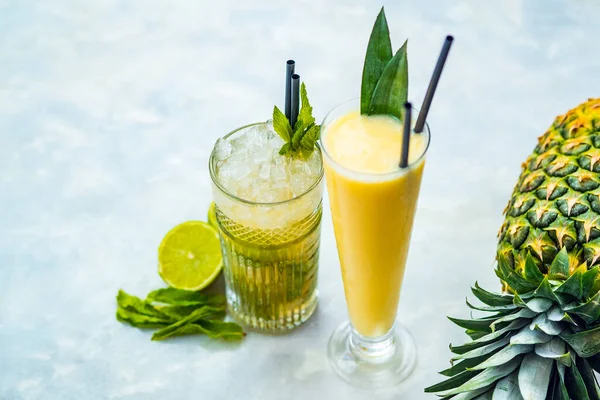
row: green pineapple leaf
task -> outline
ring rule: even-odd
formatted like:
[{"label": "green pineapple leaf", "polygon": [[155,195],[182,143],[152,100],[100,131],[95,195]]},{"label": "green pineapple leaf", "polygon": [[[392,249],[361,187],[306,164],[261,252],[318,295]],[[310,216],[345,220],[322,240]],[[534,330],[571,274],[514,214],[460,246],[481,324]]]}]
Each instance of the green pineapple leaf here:
[{"label": "green pineapple leaf", "polygon": [[512,345],[505,347],[497,353],[492,356],[488,359],[480,364],[474,367],[470,368],[470,370],[481,370],[502,365],[510,361],[519,355],[530,352],[534,349],[534,345]]},{"label": "green pineapple leaf", "polygon": [[485,370],[457,388],[441,392],[439,395],[443,396],[447,396],[483,389],[490,386],[495,382],[509,375],[518,368],[522,360],[522,356],[518,356],[513,359],[502,366],[494,367]]},{"label": "green pineapple leaf", "polygon": [[517,306],[513,304],[508,305],[496,306],[487,307],[483,306],[476,306],[472,304],[467,300],[466,299],[466,303],[469,308],[476,310],[487,312],[492,312],[505,313],[510,312],[517,309]]},{"label": "green pineapple leaf", "polygon": [[461,393],[453,397],[452,396],[452,400],[492,400],[492,397],[494,385],[492,385],[471,391],[469,392]]},{"label": "green pineapple leaf", "polygon": [[498,256],[498,269],[502,274],[504,281],[519,294],[526,293],[534,290],[538,287],[525,279],[514,271],[509,265],[505,257],[501,253]]},{"label": "green pineapple leaf", "polygon": [[587,302],[583,304],[564,308],[568,313],[574,314],[582,318],[586,323],[591,324],[596,323],[600,317],[600,291],[594,297]]},{"label": "green pineapple leaf", "polygon": [[449,320],[453,322],[457,325],[463,328],[478,331],[484,331],[491,332],[490,324],[493,322],[493,319],[474,319],[470,320],[448,317]]},{"label": "green pineapple leaf", "polygon": [[513,304],[513,296],[509,295],[503,295],[497,294],[487,291],[479,286],[477,282],[476,282],[474,287],[471,288],[473,294],[481,301],[489,306],[498,306],[509,305]]},{"label": "green pineapple leaf", "polygon": [[389,30],[385,14],[384,7],[382,7],[377,17],[371,33],[368,45],[363,69],[361,89],[361,114],[365,115],[369,114],[372,96],[377,85],[386,66],[392,58],[392,46],[390,38]]},{"label": "green pineapple leaf", "polygon": [[553,302],[548,299],[542,298],[534,298],[526,303],[526,307],[532,311],[537,312],[535,313],[540,313],[548,311],[552,306]]},{"label": "green pineapple leaf", "polygon": [[488,331],[479,331],[468,329],[466,329],[465,333],[473,340],[479,339],[480,338],[484,336],[488,333],[491,333]]},{"label": "green pineapple leaf", "polygon": [[539,314],[526,308],[521,308],[518,312],[505,316],[499,318],[494,321],[491,326],[494,331],[496,325],[512,321],[523,318],[524,319],[529,319]]},{"label": "green pineapple leaf", "polygon": [[492,399],[499,400],[522,400],[522,399],[518,384],[518,371],[515,371],[508,376],[502,379],[497,383],[492,396]]},{"label": "green pineapple leaf", "polygon": [[556,303],[560,304],[561,302],[554,292],[553,288],[549,282],[548,277],[544,277],[543,281],[539,286],[534,292],[535,298],[544,298]]},{"label": "green pineapple leaf", "polygon": [[500,350],[498,348],[496,351],[489,354],[486,354],[481,356],[463,360],[455,364],[451,367],[445,370],[438,372],[442,375],[450,377],[454,376],[462,372],[467,370],[467,368],[473,367],[479,364],[484,361],[492,355],[496,353]]},{"label": "green pineapple leaf", "polygon": [[[554,389],[553,396],[550,400],[570,400],[565,384],[564,375],[557,372],[558,376],[558,379],[555,379],[555,384]],[[559,370],[557,369],[557,371],[561,371]]]},{"label": "green pineapple leaf", "polygon": [[564,324],[563,324],[549,320],[546,313],[544,313],[537,316],[530,325],[530,329],[534,330],[538,330],[547,334],[553,336],[560,334],[565,328]]},{"label": "green pineapple leaf", "polygon": [[583,284],[582,293],[582,298],[587,298],[591,296],[593,288],[598,276],[599,267],[593,267],[593,268],[584,273],[582,279],[582,286]]},{"label": "green pineapple leaf", "polygon": [[408,91],[408,72],[407,49],[407,40],[389,62],[385,68],[379,81],[373,92],[368,114],[371,115],[391,115],[402,121],[403,105],[407,101]]},{"label": "green pineapple leaf", "polygon": [[[510,343],[510,339],[507,337],[496,341],[489,344],[485,344],[480,347],[471,349],[467,351],[457,355],[452,358],[453,361],[472,359],[481,357],[481,356],[493,354],[496,351],[504,347]],[[455,351],[456,347],[451,347],[451,350],[456,353]]]},{"label": "green pineapple leaf", "polygon": [[557,337],[555,337],[549,342],[535,345],[535,352],[539,357],[555,360],[561,363],[566,366],[571,366],[572,362],[571,354],[567,351],[566,346],[564,341]]},{"label": "green pineapple leaf", "polygon": [[590,400],[585,383],[576,365],[572,365],[571,367],[566,369],[565,374],[565,385],[567,389],[569,395],[572,399],[583,400]]},{"label": "green pineapple leaf", "polygon": [[281,111],[277,106],[274,106],[273,113],[273,127],[276,133],[280,136],[282,140],[286,143],[290,142],[293,134],[292,128],[288,119]]},{"label": "green pineapple leaf", "polygon": [[542,281],[544,279],[544,275],[540,271],[533,258],[528,251],[525,262],[524,275],[527,280],[534,284],[539,285]]},{"label": "green pineapple leaf", "polygon": [[566,279],[569,275],[569,258],[567,248],[563,247],[555,257],[551,264],[549,268],[549,274],[551,278],[559,278]]},{"label": "green pineapple leaf", "polygon": [[583,294],[584,287],[583,282],[583,276],[587,270],[585,266],[586,265],[582,265],[560,286],[556,289],[556,293],[566,294],[575,298],[576,299],[582,298]]},{"label": "green pineapple leaf", "polygon": [[435,385],[429,387],[424,390],[427,393],[431,393],[443,391],[452,389],[456,388],[465,383],[480,373],[479,371],[469,371],[467,370],[456,375]]},{"label": "green pineapple leaf", "polygon": [[585,331],[571,334],[567,333],[563,333],[559,336],[568,343],[579,356],[583,358],[588,358],[597,355],[600,351],[600,325],[599,327]]},{"label": "green pineapple leaf", "polygon": [[537,330],[532,330],[528,328],[530,327],[526,327],[510,338],[510,345],[524,344],[528,344],[532,345],[537,344],[549,342],[553,337],[542,332]]},{"label": "green pineapple leaf", "polygon": [[564,322],[562,321],[575,325],[577,325],[569,315],[560,308],[555,306],[550,310],[549,310],[547,315],[549,320],[551,321],[558,322]]},{"label": "green pineapple leaf", "polygon": [[577,365],[581,376],[583,380],[587,390],[589,396],[591,400],[600,400],[600,392],[598,388],[598,384],[593,370],[589,364],[586,359],[578,359]]},{"label": "green pineapple leaf", "polygon": [[518,381],[521,394],[524,399],[540,400],[544,400],[546,397],[554,363],[553,360],[540,357],[534,353],[528,353],[523,359],[518,375]]}]

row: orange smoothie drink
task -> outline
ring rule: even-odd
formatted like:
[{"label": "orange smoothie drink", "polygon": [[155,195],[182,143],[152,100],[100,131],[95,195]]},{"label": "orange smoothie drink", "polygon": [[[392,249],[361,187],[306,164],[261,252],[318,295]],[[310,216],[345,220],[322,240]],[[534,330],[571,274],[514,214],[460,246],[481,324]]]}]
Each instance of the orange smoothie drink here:
[{"label": "orange smoothie drink", "polygon": [[364,116],[357,109],[342,113],[325,124],[321,139],[323,148],[325,173],[335,234],[344,283],[344,287],[351,324],[358,334],[364,337],[380,337],[391,331],[395,321],[424,164],[424,158],[429,142],[429,131],[411,134],[407,169],[399,167],[403,126],[399,120],[389,115]]}]

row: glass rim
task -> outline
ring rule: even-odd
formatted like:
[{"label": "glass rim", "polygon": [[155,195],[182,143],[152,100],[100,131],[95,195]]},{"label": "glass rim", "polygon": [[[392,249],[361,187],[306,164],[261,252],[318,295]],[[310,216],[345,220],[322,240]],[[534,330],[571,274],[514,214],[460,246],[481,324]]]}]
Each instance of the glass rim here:
[{"label": "glass rim", "polygon": [[[354,97],[337,105],[329,111],[323,120],[321,127],[320,137],[318,142],[324,159],[325,157],[338,168],[344,172],[351,175],[371,178],[387,178],[399,176],[405,173],[424,159],[428,151],[431,141],[431,134],[429,126],[427,122],[425,122],[423,131],[419,134],[427,133],[427,142],[422,154],[419,158],[405,167],[400,167],[398,164],[398,169],[393,171],[382,173],[373,173],[356,171],[342,165],[333,159],[333,157],[329,154],[325,145],[323,142],[325,130],[322,128],[326,127],[336,120],[328,121],[334,112],[347,105],[356,103],[361,101],[359,97]],[[412,106],[413,114],[418,115],[419,110]]]},{"label": "glass rim", "polygon": [[[323,179],[324,173],[323,159],[322,154],[323,154],[320,143],[315,143],[316,151],[317,149],[321,158],[321,163],[318,175],[314,182],[310,187],[300,194],[289,199],[275,202],[258,202],[244,199],[232,193],[223,187],[216,174],[214,159],[216,142],[209,156],[209,171],[212,182],[222,193],[234,201],[248,205],[257,206],[274,206],[286,204],[299,199],[310,193],[319,186]],[[226,139],[235,134],[243,130],[254,126],[268,124],[268,120],[263,122],[257,122],[248,124],[235,129],[219,139]]]}]

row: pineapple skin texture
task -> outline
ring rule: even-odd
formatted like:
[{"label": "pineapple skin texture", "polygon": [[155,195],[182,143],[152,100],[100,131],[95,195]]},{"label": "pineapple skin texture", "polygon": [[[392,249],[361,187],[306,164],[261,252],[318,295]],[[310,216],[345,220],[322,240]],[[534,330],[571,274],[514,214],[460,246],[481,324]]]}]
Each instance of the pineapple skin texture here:
[{"label": "pineapple skin texture", "polygon": [[580,264],[585,264],[588,269],[600,264],[600,98],[589,100],[555,119],[554,123],[538,140],[538,145],[522,166],[522,171],[509,203],[504,212],[505,220],[499,233],[498,255],[503,255],[515,271],[522,274],[528,252],[533,256],[540,271],[546,274],[553,259],[563,246],[568,250],[571,274]]}]

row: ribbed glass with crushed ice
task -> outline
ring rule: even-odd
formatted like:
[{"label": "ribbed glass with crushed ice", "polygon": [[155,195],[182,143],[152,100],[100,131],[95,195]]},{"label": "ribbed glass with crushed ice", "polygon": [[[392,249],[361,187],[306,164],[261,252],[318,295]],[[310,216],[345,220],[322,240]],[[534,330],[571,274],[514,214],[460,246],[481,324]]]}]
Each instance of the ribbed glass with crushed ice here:
[{"label": "ribbed glass with crushed ice", "polygon": [[213,185],[213,193],[223,256],[228,305],[231,314],[239,322],[251,329],[267,332],[287,331],[300,325],[312,315],[317,305],[317,279],[323,185],[323,168],[320,150],[318,146],[308,160],[299,160],[279,155],[283,140],[275,133],[271,121],[241,127],[217,141],[210,157],[209,167]]}]

